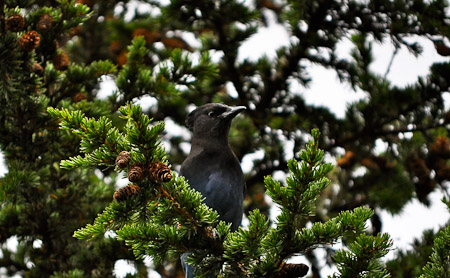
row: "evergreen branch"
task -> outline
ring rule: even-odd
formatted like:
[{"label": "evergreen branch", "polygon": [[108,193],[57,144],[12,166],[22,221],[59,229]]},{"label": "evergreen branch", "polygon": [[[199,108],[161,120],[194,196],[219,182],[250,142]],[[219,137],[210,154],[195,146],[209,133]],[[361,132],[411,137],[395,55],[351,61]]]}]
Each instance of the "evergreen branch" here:
[{"label": "evergreen branch", "polygon": [[[391,276],[386,269],[384,269],[379,260],[379,259],[387,254],[392,244],[388,234],[377,235],[376,237],[363,234],[357,237],[355,241],[348,246],[349,251],[341,250],[337,251],[334,258],[338,266],[339,274],[333,275],[333,278],[371,277],[382,278],[387,278]],[[441,276],[431,276],[434,277],[443,277]]]},{"label": "evergreen branch", "polygon": [[160,144],[160,136],[164,130],[165,126],[163,121],[151,126],[152,120],[146,115],[142,113],[142,108],[139,106],[135,106],[129,103],[119,109],[123,118],[127,120],[126,128],[127,132],[126,139],[129,143],[131,147],[139,150],[140,162],[146,164],[147,164],[153,161],[160,161],[165,162],[165,153]]},{"label": "evergreen branch", "polygon": [[334,242],[347,232],[352,231],[356,233],[362,232],[365,228],[365,223],[369,218],[373,216],[373,211],[368,208],[360,207],[352,211],[345,211],[340,213],[339,215],[324,223],[316,222],[310,229],[304,228],[296,233],[296,240],[293,249],[302,250],[307,250],[314,246],[321,244],[330,244]]},{"label": "evergreen branch", "polygon": [[286,179],[287,186],[283,186],[278,182],[274,180],[269,176],[265,178],[267,193],[275,202],[281,205],[285,208],[296,214],[307,216],[313,214],[315,201],[322,190],[329,184],[329,180],[326,178],[326,174],[332,170],[332,164],[320,164],[323,159],[324,152],[318,148],[318,141],[320,134],[317,129],[312,131],[313,139],[307,146],[307,150],[303,150],[299,153],[300,165],[295,159],[291,159],[288,163],[288,167],[291,175]]},{"label": "evergreen branch", "polygon": [[[449,122],[439,122],[431,123],[427,125],[423,124],[419,125],[414,125],[411,127],[406,127],[408,126],[397,128],[385,128],[377,127],[371,131],[373,136],[381,137],[385,137],[391,135],[396,135],[404,133],[417,132],[424,132],[443,127],[447,126]],[[336,140],[331,144],[325,147],[325,149],[329,150],[335,147],[340,146],[346,146],[349,142],[353,142],[366,136],[367,136],[367,130],[363,129],[361,131],[349,134],[349,135]],[[396,119],[390,119],[391,122]],[[410,110],[412,110],[418,107],[415,107]]]},{"label": "evergreen branch", "polygon": [[89,224],[73,233],[73,237],[80,239],[88,239],[90,240],[102,235],[108,230],[117,231],[128,225],[140,224],[142,220],[149,221],[156,212],[158,201],[161,196],[154,190],[150,189],[143,191],[141,194],[133,196],[125,202],[112,201],[110,205],[105,208],[103,212],[98,215],[92,224]]},{"label": "evergreen branch", "polygon": [[169,57],[159,63],[154,71],[145,65],[144,61],[150,49],[146,49],[144,36],[135,37],[128,49],[127,62],[119,72],[117,76],[116,83],[123,98],[118,101],[118,105],[123,105],[127,102],[144,95],[152,95],[162,98],[173,95],[179,95],[180,89],[180,85],[186,86],[190,89],[200,89],[204,81],[210,80],[218,74],[218,66],[211,61],[210,54],[206,51],[202,53],[197,64],[193,64],[191,55],[187,55],[180,49],[175,49],[169,52]]},{"label": "evergreen branch", "polygon": [[[76,5],[75,1],[69,0],[59,0],[60,5],[61,9],[61,14],[62,16],[60,21],[61,23],[62,30],[68,30],[71,28],[75,27],[89,19],[93,12],[89,12],[89,7],[85,5]],[[70,18],[72,20],[66,20]]]},{"label": "evergreen branch", "polygon": [[[267,220],[256,211],[251,214],[249,230],[240,229],[236,232],[230,234],[224,244],[224,259],[228,267],[225,270],[226,275],[246,277],[272,277],[285,272],[285,260],[295,254],[304,253],[319,245],[326,244],[333,244],[347,232],[359,233],[365,229],[365,222],[374,214],[369,208],[361,207],[351,211],[342,212],[336,217],[324,223],[314,222],[311,228],[301,228],[306,222],[305,217],[314,214],[314,207],[319,193],[326,187],[329,182],[325,175],[331,170],[331,165],[322,163],[324,152],[317,148],[320,134],[317,130],[312,130],[313,137],[306,149],[299,154],[300,161],[291,160],[288,166],[291,174],[286,180],[288,185],[284,186],[270,177],[266,177],[265,181],[268,194],[281,206],[281,213],[278,217],[274,228],[268,228]],[[299,266],[295,268],[304,273],[306,266]]]},{"label": "evergreen branch", "polygon": [[278,218],[277,228],[270,230],[266,237],[261,242],[262,248],[267,250],[258,268],[252,271],[256,275],[253,277],[268,277],[281,270],[282,265],[284,260],[296,253],[304,253],[311,249],[323,244],[333,244],[347,232],[351,232],[358,233],[364,230],[366,221],[374,214],[369,208],[360,207],[351,212],[351,211],[342,212],[340,215],[324,223],[315,222],[311,228],[304,228],[297,230],[291,235],[289,235],[289,228],[296,225],[288,222],[294,217],[291,214],[284,212]]},{"label": "evergreen branch", "polygon": [[2,38],[2,40],[5,33],[6,28],[5,19],[5,5],[4,0],[0,0],[0,35]]},{"label": "evergreen branch", "polygon": [[[200,252],[207,250],[219,258],[223,255],[223,239],[225,235],[229,233],[229,226],[218,223],[222,226],[221,230],[212,228],[218,221],[218,213],[202,203],[203,198],[201,194],[190,187],[183,177],[176,177],[170,182],[157,186],[157,189],[163,198],[161,198],[159,206],[159,214],[154,216],[155,221],[162,224],[170,222],[179,227],[179,231],[183,231],[187,238],[188,245],[190,251],[194,250],[195,257],[195,251]],[[200,259],[203,260],[205,256],[201,256]],[[184,249],[182,252],[188,251]],[[194,237],[198,240],[193,240]]]},{"label": "evergreen branch", "polygon": [[[123,104],[135,97],[141,96],[145,91],[145,86],[142,82],[138,82],[139,80],[139,76],[148,76],[149,69],[142,66],[144,59],[148,52],[148,50],[145,46],[145,40],[143,36],[139,36],[132,40],[131,46],[128,46],[127,63],[123,67],[121,71],[117,74],[116,84],[121,93],[125,95],[123,102]],[[139,73],[142,72],[142,75]]]},{"label": "evergreen branch", "polygon": [[171,77],[172,82],[185,85],[190,85],[194,84],[196,80],[208,78],[212,78],[218,74],[218,67],[211,62],[211,58],[209,52],[202,52],[199,61],[198,65],[194,66],[189,56],[184,54],[181,49],[174,49],[171,53],[170,60],[173,65],[170,70],[171,74],[170,79]]},{"label": "evergreen branch", "polygon": [[117,70],[116,66],[111,62],[107,60],[103,61],[95,61],[90,64],[86,66],[82,66],[75,64],[70,66],[67,71],[65,77],[70,84],[82,84],[88,81],[95,80],[101,77],[101,76],[115,73]]},{"label": "evergreen branch", "polygon": [[450,225],[438,233],[434,240],[433,252],[430,257],[430,261],[423,268],[423,273],[419,278],[428,278],[439,277],[446,278],[450,277]]},{"label": "evergreen branch", "polygon": [[241,228],[235,233],[231,233],[224,243],[224,259],[238,262],[234,269],[229,269],[227,273],[240,276],[242,275],[247,276],[248,274],[248,269],[251,269],[255,267],[259,264],[261,255],[264,254],[264,250],[262,249],[260,244],[262,239],[265,237],[269,228],[269,222],[264,215],[260,214],[259,210],[255,210],[250,213],[249,218],[250,223],[248,230]]},{"label": "evergreen branch", "polygon": [[188,183],[184,179],[184,177],[175,177],[173,181],[163,184],[157,186],[157,189],[165,199],[167,206],[173,210],[177,211],[177,217],[182,225],[186,225],[193,228],[196,230],[202,227],[217,224],[218,214],[214,211],[202,203],[203,198],[200,193],[190,187]]},{"label": "evergreen branch", "polygon": [[102,213],[98,215],[93,224],[89,224],[85,227],[78,230],[74,232],[73,236],[78,239],[94,239],[94,238],[104,234],[108,228],[112,225],[117,215],[117,210],[114,209],[114,205],[110,205],[110,206],[105,208],[105,209]]},{"label": "evergreen branch", "polygon": [[[139,224],[135,223],[127,225],[117,231],[119,241],[120,240],[124,240],[127,245],[132,247],[134,253],[136,258],[140,259],[145,255],[149,255],[157,261],[162,262],[165,258],[167,253],[171,253],[170,258],[179,257],[181,253],[186,251],[189,249],[183,242],[189,242],[189,239],[183,231],[176,226],[172,225],[164,225],[148,222]],[[143,242],[147,243],[144,246]]]},{"label": "evergreen branch", "polygon": [[392,55],[386,70],[384,74],[383,79],[386,79],[391,69],[392,68],[393,62],[396,56],[397,55],[400,48],[399,46],[396,46],[394,51]]},{"label": "evergreen branch", "polygon": [[81,151],[87,154],[83,157],[79,156],[73,157],[68,160],[64,160],[60,163],[62,167],[90,167],[100,165],[106,165],[110,166],[114,165],[116,157],[120,151],[128,148],[125,144],[124,135],[118,131],[118,129],[112,126],[112,121],[103,116],[96,120],[93,118],[88,118],[80,111],[70,111],[67,109],[61,109],[61,110],[50,107],[46,110],[50,115],[61,120],[60,125],[63,130],[71,130],[72,132],[81,136]]}]

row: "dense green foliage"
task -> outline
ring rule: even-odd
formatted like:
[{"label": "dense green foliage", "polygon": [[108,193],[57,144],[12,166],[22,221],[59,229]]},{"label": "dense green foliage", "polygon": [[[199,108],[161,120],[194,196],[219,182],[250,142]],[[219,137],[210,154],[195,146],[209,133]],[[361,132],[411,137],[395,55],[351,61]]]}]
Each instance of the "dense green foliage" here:
[{"label": "dense green foliage", "polygon": [[[153,257],[152,268],[165,277],[175,277],[179,271],[178,255],[187,250],[194,250],[189,259],[203,272],[220,272],[226,276],[275,277],[293,269],[286,260],[297,253],[308,258],[309,275],[319,277],[321,265],[314,248],[323,246],[333,258],[326,261],[339,267],[334,277],[388,277],[380,260],[392,245],[387,235],[381,234],[382,224],[378,213],[382,208],[396,215],[414,197],[428,206],[430,193],[437,190],[446,191],[450,180],[449,113],[443,103],[450,86],[450,62],[432,64],[428,75],[407,86],[399,87],[372,71],[374,43],[391,43],[397,49],[404,48],[420,56],[423,40],[431,40],[440,56],[448,56],[450,31],[447,1],[387,1],[272,1],[268,0],[178,1],[0,0],[0,146],[8,171],[0,180],[0,274],[36,277],[112,277],[115,263],[121,259],[134,261],[138,277],[147,277],[149,269],[140,258],[147,254]],[[220,102],[248,107],[246,114],[237,118],[231,131],[230,142],[239,159],[256,152],[264,153],[262,157],[252,161],[252,170],[246,173],[247,191],[245,207],[249,225],[231,234],[226,223],[219,223],[215,212],[201,204],[201,196],[173,171],[171,181],[159,182],[146,178],[137,182],[140,190],[124,201],[113,200],[113,194],[130,165],[146,165],[160,160],[176,170],[186,156],[185,136],[164,127],[166,123],[183,127],[185,117],[192,107],[207,102]],[[444,227],[439,233],[426,232],[422,241],[414,242],[414,250],[399,253],[387,266],[393,277],[448,277],[449,228]],[[349,105],[344,117],[338,117],[326,108],[311,105],[296,88],[309,89],[311,64],[334,70],[342,82],[365,94],[364,98]],[[274,57],[263,56],[255,60],[239,58],[240,46],[274,19],[286,29],[290,42],[277,50]],[[120,151],[129,151],[131,163],[125,170],[114,165]],[[98,98],[104,79],[113,80],[115,86],[107,98]],[[349,40],[353,46],[349,57],[338,56],[338,44]],[[322,162],[325,153],[337,160],[337,168]],[[271,215],[269,199],[280,208],[280,215]],[[338,239],[349,247],[335,252],[333,245]],[[10,250],[6,246],[13,238],[18,240],[17,250]],[[289,175],[283,182],[273,178],[280,171]],[[152,104],[144,109],[134,104],[145,99]],[[372,224],[366,234],[362,232],[368,219]],[[387,146],[381,153],[375,149],[381,143]]]}]

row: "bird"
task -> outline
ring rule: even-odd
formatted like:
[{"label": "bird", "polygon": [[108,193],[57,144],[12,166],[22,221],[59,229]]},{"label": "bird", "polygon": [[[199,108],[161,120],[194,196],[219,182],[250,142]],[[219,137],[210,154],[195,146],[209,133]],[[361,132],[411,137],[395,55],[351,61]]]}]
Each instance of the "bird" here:
[{"label": "bird", "polygon": [[[243,106],[232,107],[218,103],[209,103],[201,106],[189,113],[186,119],[186,126],[192,131],[193,135],[191,143],[191,149],[189,154],[182,164],[180,170],[180,175],[184,176],[189,183],[191,187],[198,191],[203,195],[205,204],[218,212],[220,220],[231,223],[231,230],[236,231],[240,225],[243,215],[243,201],[246,189],[244,175],[238,159],[230,147],[228,139],[232,120],[241,112],[247,108]],[[183,267],[185,271],[186,278],[190,278],[195,277],[194,273],[194,269],[185,262],[187,256],[189,252],[183,254],[181,258]]]}]

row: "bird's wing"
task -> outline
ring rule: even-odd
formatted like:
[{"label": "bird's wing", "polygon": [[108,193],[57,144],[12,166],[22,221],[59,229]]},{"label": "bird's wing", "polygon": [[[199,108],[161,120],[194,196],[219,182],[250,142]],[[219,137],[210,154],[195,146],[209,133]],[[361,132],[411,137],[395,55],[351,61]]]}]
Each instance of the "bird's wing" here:
[{"label": "bird's wing", "polygon": [[233,159],[232,156],[224,157],[220,157],[223,153],[213,157],[209,156],[193,156],[185,160],[180,170],[180,174],[186,177],[192,187],[201,193],[205,198],[205,203],[210,207],[216,210],[219,214],[221,220],[233,223],[233,230],[237,229],[241,222],[243,211],[242,205],[244,196],[245,182],[242,171],[238,162]]},{"label": "bird's wing", "polygon": [[216,210],[219,214],[221,220],[233,223],[234,226],[238,227],[242,219],[243,210],[242,205],[244,195],[242,187],[244,186],[243,182],[239,177],[225,172],[227,171],[219,171],[211,174],[205,188],[205,193],[202,192],[205,197],[205,203]]}]

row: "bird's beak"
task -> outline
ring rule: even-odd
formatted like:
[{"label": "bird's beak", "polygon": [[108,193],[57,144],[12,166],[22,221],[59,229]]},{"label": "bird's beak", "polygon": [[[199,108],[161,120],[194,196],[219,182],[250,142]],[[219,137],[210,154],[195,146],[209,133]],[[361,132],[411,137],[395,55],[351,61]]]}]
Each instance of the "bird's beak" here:
[{"label": "bird's beak", "polygon": [[233,119],[236,115],[240,113],[241,111],[246,110],[246,107],[244,106],[239,106],[235,107],[228,107],[231,109],[223,113],[222,114],[223,119]]}]

